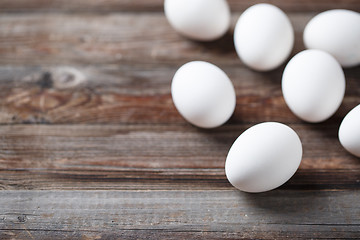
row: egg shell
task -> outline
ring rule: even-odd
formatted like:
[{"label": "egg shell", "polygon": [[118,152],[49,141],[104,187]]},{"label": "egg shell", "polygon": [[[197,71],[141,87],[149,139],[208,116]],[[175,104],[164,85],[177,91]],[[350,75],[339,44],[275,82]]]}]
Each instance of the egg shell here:
[{"label": "egg shell", "polygon": [[171,91],[174,104],[181,115],[189,122],[196,126],[204,128],[212,128],[220,126],[230,118],[234,111],[236,103],[236,98],[234,86],[228,76],[218,67],[210,63],[201,61],[195,61],[187,63],[178,69],[173,78],[171,86]]},{"label": "egg shell", "polygon": [[257,71],[265,71],[272,70],[280,66],[289,56],[293,48],[294,42],[294,31],[290,21],[284,12],[274,5],[262,3],[254,5],[247,9],[239,18],[235,27],[234,34],[234,43],[238,55],[245,65]]},{"label": "egg shell", "polygon": [[309,21],[305,28],[303,37],[305,46],[309,49],[319,49],[328,52],[336,58],[343,67],[352,67],[360,64],[360,14],[354,11],[341,9],[336,9],[323,12],[317,15]]},{"label": "egg shell", "polygon": [[242,191],[249,192],[262,192],[271,190],[280,186],[289,180],[297,170],[301,162],[302,156],[302,145],[300,139],[294,130],[283,124],[275,122],[266,122],[255,125],[243,132],[236,140],[229,151],[226,159],[225,168],[226,175],[230,183],[235,187]]},{"label": "egg shell", "polygon": [[289,62],[285,68],[282,78],[282,91],[286,103],[292,112],[302,120],[310,122],[319,122],[324,121],[332,116],[339,107],[343,99],[345,91],[345,77],[342,69],[340,65],[332,55],[320,50],[305,50],[294,56]]},{"label": "egg shell", "polygon": [[354,108],[346,115],[341,124],[339,128],[339,138],[340,142],[345,149],[352,154],[358,157],[360,157],[360,105],[359,105]]},{"label": "egg shell", "polygon": [[166,17],[173,28],[182,35],[191,39],[202,41],[211,41],[219,38],[227,32],[230,26],[230,9],[226,0],[164,0],[164,9]]}]

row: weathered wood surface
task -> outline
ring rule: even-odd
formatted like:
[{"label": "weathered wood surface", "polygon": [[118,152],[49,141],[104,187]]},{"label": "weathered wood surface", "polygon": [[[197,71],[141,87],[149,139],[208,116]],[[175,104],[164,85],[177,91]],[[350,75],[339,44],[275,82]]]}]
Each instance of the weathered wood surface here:
[{"label": "weathered wood surface", "polygon": [[[211,190],[228,189],[230,186],[224,174],[224,163],[227,152],[235,138],[245,129],[251,125],[245,125],[226,126],[210,131],[206,131],[194,129],[190,126],[158,126],[138,125],[114,126],[94,125],[90,126],[74,125],[50,125],[36,126],[28,125],[0,126],[0,133],[2,139],[0,146],[2,150],[0,156],[0,188],[6,190],[37,189],[43,190],[66,189],[125,189],[129,190],[146,189],[189,189],[206,189]],[[305,153],[299,172],[283,188],[290,189],[359,189],[360,167],[358,159],[345,153],[335,137],[326,137],[336,126],[327,124],[314,131],[311,127],[298,124],[291,125],[299,134],[303,142]]]},{"label": "weathered wood surface", "polygon": [[332,239],[337,238],[356,239],[360,224],[360,206],[354,199],[359,198],[357,192],[335,192],[313,191],[306,192],[292,191],[274,191],[262,194],[245,194],[231,189],[220,191],[203,191],[199,190],[185,191],[174,190],[170,191],[58,191],[54,192],[32,191],[9,191],[1,194],[0,206],[7,205],[12,210],[0,213],[0,227],[3,232],[3,239],[13,239],[15,231],[17,237],[28,239],[50,238],[55,239],[73,238],[90,239],[185,239],[193,238],[220,239],[258,238],[269,239],[285,238],[292,239]]},{"label": "weathered wood surface", "polygon": [[[0,11],[5,12],[25,12],[29,11],[42,12],[57,12],[61,11],[70,12],[100,12],[145,11],[163,11],[163,0],[79,0],[75,1],[59,0],[1,0],[1,6]],[[256,3],[269,3],[274,4],[287,11],[322,11],[334,8],[349,8],[360,11],[360,2],[357,0],[338,0],[334,1],[328,0],[265,0],[259,1],[241,0],[228,0],[232,11],[242,11]]]},{"label": "weathered wood surface", "polygon": [[[37,14],[29,13],[17,14],[3,13],[0,17],[0,51],[1,55],[0,64],[29,65],[41,65],[60,64],[83,65],[94,64],[98,65],[111,64],[118,66],[125,64],[137,64],[164,67],[198,59],[215,62],[223,66],[228,65],[242,67],[241,63],[236,54],[233,44],[233,39],[231,31],[218,41],[207,43],[202,43],[190,41],[180,36],[171,28],[162,12],[154,13],[118,13],[102,14],[98,13],[80,14],[54,13],[41,13]],[[306,24],[316,13],[290,13],[290,17],[294,25],[297,37],[297,43],[294,52],[303,49],[302,38],[302,32]],[[233,27],[240,13],[236,12],[232,19]]]},{"label": "weathered wood surface", "polygon": [[[101,1],[89,0],[70,1],[58,0],[0,0],[0,153],[0,239],[201,239],[236,239],[240,238],[283,239],[307,238],[320,239],[360,239],[360,159],[349,155],[340,145],[337,138],[338,127],[345,114],[360,102],[360,67],[345,70],[347,86],[344,102],[334,117],[321,124],[307,124],[296,118],[287,108],[282,97],[280,83],[283,67],[268,73],[257,73],[243,66],[234,50],[231,31],[223,38],[211,43],[192,42],[178,35],[171,29],[162,12],[162,0],[105,0]],[[225,157],[232,143],[241,132],[252,125],[264,121],[278,121],[288,124],[298,132],[303,143],[304,157],[299,170],[290,181],[277,190],[261,194],[247,194],[236,191],[227,181],[224,172]],[[212,62],[224,69],[234,83],[237,96],[236,111],[228,123],[219,128],[211,130],[198,129],[185,122],[174,108],[170,93],[171,78],[179,66],[190,60],[203,60]],[[312,1],[308,0],[294,1],[275,0],[271,2],[288,12],[296,33],[296,42],[293,55],[303,49],[302,32],[309,19],[320,11],[333,8],[344,8],[360,11],[360,2],[356,0],[331,1],[327,0]],[[233,13],[233,27],[241,11],[255,2],[229,0]]]}]

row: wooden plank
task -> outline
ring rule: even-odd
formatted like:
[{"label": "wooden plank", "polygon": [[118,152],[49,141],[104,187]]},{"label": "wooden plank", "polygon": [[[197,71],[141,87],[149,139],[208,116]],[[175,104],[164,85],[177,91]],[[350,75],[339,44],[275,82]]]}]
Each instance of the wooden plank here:
[{"label": "wooden plank", "polygon": [[[308,124],[299,120],[288,110],[281,95],[280,82],[283,67],[269,73],[256,73],[243,66],[235,53],[231,31],[220,40],[210,43],[193,42],[179,36],[168,24],[162,11],[163,0],[81,0],[75,1],[53,0],[0,0],[0,163],[0,239],[240,239],[360,239],[360,167],[358,159],[345,152],[338,142],[337,131],[341,120],[349,110],[360,102],[360,67],[346,70],[347,90],[343,105],[333,118],[321,124]],[[224,165],[227,152],[238,135],[251,125],[264,121],[280,121],[288,124],[297,131],[303,142],[304,156],[300,169],[286,184],[276,190],[261,194],[245,194],[234,189],[225,178]],[[206,130],[195,128],[184,121],[173,106],[170,93],[171,78],[179,66],[191,60],[205,60],[219,65],[233,79],[237,95],[236,113],[226,125],[216,129]],[[303,49],[302,32],[309,19],[320,11],[333,8],[344,8],[360,11],[360,2],[356,0],[331,1],[327,0],[270,0],[288,13],[296,31],[296,42],[293,54]],[[242,10],[257,2],[229,0],[233,12],[232,29]]]},{"label": "wooden plank", "polygon": [[[139,11],[163,11],[163,0],[131,0],[133,1],[125,0],[79,0],[75,1],[57,0],[2,0],[0,11],[5,12],[26,12],[30,11],[41,12],[60,12],[64,11],[69,12],[106,12]],[[242,11],[254,4],[265,2],[274,4],[286,11],[321,11],[334,8],[350,8],[360,10],[360,3],[356,0],[343,0],[339,1],[323,0],[317,0],[313,1],[309,0],[289,0],[285,1],[281,0],[269,0],[257,1],[241,0],[243,1],[235,0],[228,0],[232,11]]]},{"label": "wooden plank", "polygon": [[[64,124],[75,123],[82,123],[143,124],[181,124],[185,123],[184,119],[179,115],[172,102],[170,90],[171,79],[179,65],[170,66],[146,64],[129,64],[120,66],[114,65],[92,66],[88,67],[84,66],[75,67],[80,77],[62,66],[48,67],[0,67],[0,86],[2,90],[0,94],[0,124],[39,123],[60,123]],[[239,68],[224,65],[223,69],[233,81],[237,96],[237,104],[235,112],[230,121],[231,124],[265,121],[279,121],[287,123],[301,123],[301,121],[293,115],[285,104],[280,87],[281,75],[281,69],[268,73],[257,73],[245,68]],[[347,87],[345,99],[337,114],[329,121],[333,124],[339,124],[346,113],[360,103],[360,67],[345,71],[347,79]]]},{"label": "wooden plank", "polygon": [[[33,14],[26,13],[22,14],[0,14],[0,50],[1,56],[0,65],[39,65],[60,64],[64,65],[95,64],[135,64],[139,63],[165,65],[174,64],[178,65],[185,62],[195,60],[204,60],[223,65],[232,65],[238,68],[242,67],[241,62],[237,56],[233,44],[232,30],[218,41],[205,43],[190,41],[183,38],[172,29],[162,13],[145,13],[140,15],[135,13],[91,14],[75,14],[55,13]],[[301,51],[304,47],[302,41],[302,32],[307,22],[313,17],[315,13],[293,13],[289,15],[296,33],[296,41],[294,53]],[[232,20],[232,28],[233,28],[240,13],[234,13]]]},{"label": "wooden plank", "polygon": [[111,238],[132,239],[136,238],[145,239],[187,239],[191,238],[232,239],[246,238],[277,239],[357,239],[360,235],[360,218],[359,191],[286,191],[278,190],[260,194],[245,194],[235,190],[219,191],[148,191],[54,191],[50,192],[38,191],[0,191],[0,234],[2,239],[41,239],[49,237],[53,239],[75,238],[94,239]]},{"label": "wooden plank", "polygon": [[[178,169],[160,168],[156,169],[140,168],[131,169],[127,168],[112,170],[90,170],[88,166],[87,169],[78,170],[48,169],[5,170],[0,170],[0,190],[56,190],[60,191],[67,190],[186,190],[191,191],[200,190],[209,191],[234,189],[227,180],[223,169],[201,169],[197,168],[188,169],[176,168]],[[358,190],[360,186],[360,171],[357,169],[336,170],[322,169],[300,169],[289,181],[279,188],[282,190],[295,190],[302,191],[315,190],[319,191],[324,190],[329,190],[333,191],[342,190]]]},{"label": "wooden plank", "polygon": [[[200,130],[189,125],[170,125],[166,126],[154,125],[24,125],[0,126],[0,189],[40,189],[44,190],[59,189],[191,189],[225,189],[231,187],[227,181],[224,172],[224,164],[227,153],[232,143],[243,130],[251,124],[229,125],[213,130]],[[299,124],[291,124],[301,137],[304,149],[304,157],[299,171],[295,176],[284,188],[289,189],[358,189],[360,185],[360,167],[358,163],[358,159],[346,153],[337,140],[336,131],[337,126],[324,124],[318,126]]]}]

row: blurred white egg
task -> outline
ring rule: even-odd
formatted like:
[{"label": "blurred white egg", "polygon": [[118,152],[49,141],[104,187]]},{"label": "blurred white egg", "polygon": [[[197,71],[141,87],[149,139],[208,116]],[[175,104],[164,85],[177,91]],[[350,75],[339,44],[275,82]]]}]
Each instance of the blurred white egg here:
[{"label": "blurred white egg", "polygon": [[164,5],[165,14],[171,26],[182,35],[195,40],[204,41],[209,41],[217,39],[224,35],[228,30],[230,26],[230,9],[226,0],[165,0]]},{"label": "blurred white egg", "polygon": [[256,4],[247,9],[240,17],[236,25],[234,32],[234,42],[237,53],[244,64],[253,69],[260,71],[266,71],[274,69],[280,66],[289,56],[293,48],[294,42],[294,32],[290,21],[284,12],[276,6],[269,4]]},{"label": "blurred white egg", "polygon": [[346,115],[341,124],[339,130],[339,139],[343,147],[349,152],[358,157],[360,157],[360,105],[359,105],[353,109]]},{"label": "blurred white egg", "polygon": [[340,65],[332,55],[320,50],[306,50],[297,54],[290,60],[285,69],[282,78],[282,91],[286,103],[292,112],[304,121],[313,122],[319,122],[324,121],[333,115],[339,107],[343,99],[345,91],[345,77],[342,69]]},{"label": "blurred white egg", "polygon": [[283,124],[275,122],[266,122],[254,126],[248,129],[239,136],[232,146],[228,154],[225,165],[225,170],[227,178],[232,185],[240,190],[247,192],[262,192],[271,190],[280,186],[290,179],[297,170],[301,162],[302,156],[302,144],[296,132],[289,127]]},{"label": "blurred white egg", "polygon": [[204,128],[212,128],[220,126],[228,120],[234,112],[236,101],[235,89],[231,81],[225,73],[218,67],[210,63],[201,61],[193,61],[186,64],[179,68],[175,74],[172,81],[171,90],[173,101],[177,109],[184,118],[191,123],[196,126]]},{"label": "blurred white egg", "polygon": [[335,57],[343,67],[351,67],[360,64],[360,14],[353,11],[340,9],[336,9],[323,12],[317,15],[309,22],[305,28],[303,37],[305,46],[310,49],[318,49],[326,51]]}]

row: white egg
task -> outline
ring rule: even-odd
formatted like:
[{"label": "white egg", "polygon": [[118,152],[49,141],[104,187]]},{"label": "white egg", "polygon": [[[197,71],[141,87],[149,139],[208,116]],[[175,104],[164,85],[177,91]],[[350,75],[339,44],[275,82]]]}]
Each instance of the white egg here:
[{"label": "white egg", "polygon": [[186,64],[179,68],[175,74],[172,81],[171,90],[173,101],[177,109],[184,118],[191,123],[196,126],[204,128],[212,128],[220,126],[228,120],[234,112],[236,101],[235,89],[231,81],[225,73],[218,67],[210,63],[201,61],[193,61]]},{"label": "white egg", "polygon": [[345,149],[349,152],[358,157],[360,157],[360,105],[359,105],[353,109],[346,115],[341,124],[339,130],[339,138],[340,142]]},{"label": "white egg", "polygon": [[240,190],[247,192],[262,192],[271,190],[280,186],[290,179],[297,170],[301,162],[302,156],[302,144],[296,132],[289,127],[283,124],[275,122],[266,122],[254,126],[248,129],[239,136],[232,146],[228,154],[225,165],[225,170],[227,178],[232,185]]},{"label": "white egg", "polygon": [[304,31],[304,43],[307,48],[312,49],[318,49],[323,50],[333,55],[343,67],[351,67],[360,64],[360,14],[354,11],[339,9],[326,11],[315,16],[307,25]]},{"label": "white egg", "polygon": [[256,4],[246,10],[240,17],[236,25],[234,32],[234,42],[237,53],[244,64],[253,69],[260,71],[266,71],[274,69],[280,66],[289,56],[293,48],[294,42],[294,32],[290,21],[284,12],[276,6],[269,4]]},{"label": "white egg", "polygon": [[343,99],[345,91],[345,77],[342,69],[340,65],[332,55],[320,50],[305,50],[294,56],[289,62],[285,68],[282,79],[282,91],[286,103],[292,112],[304,121],[313,122],[319,122],[324,121],[333,115],[339,107]]},{"label": "white egg", "polygon": [[226,0],[165,0],[164,5],[165,14],[171,26],[182,35],[195,40],[204,41],[209,41],[217,39],[224,35],[228,30],[230,26],[230,9]]}]

